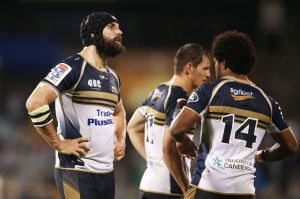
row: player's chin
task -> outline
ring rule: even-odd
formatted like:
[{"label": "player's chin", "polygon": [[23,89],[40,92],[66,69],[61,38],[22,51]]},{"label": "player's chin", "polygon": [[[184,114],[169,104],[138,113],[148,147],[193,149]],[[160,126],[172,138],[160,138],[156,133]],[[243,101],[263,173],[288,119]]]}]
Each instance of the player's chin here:
[{"label": "player's chin", "polygon": [[123,42],[115,41],[115,43],[114,43],[116,48],[120,50],[119,51],[123,52],[125,49],[125,48],[122,43]]}]

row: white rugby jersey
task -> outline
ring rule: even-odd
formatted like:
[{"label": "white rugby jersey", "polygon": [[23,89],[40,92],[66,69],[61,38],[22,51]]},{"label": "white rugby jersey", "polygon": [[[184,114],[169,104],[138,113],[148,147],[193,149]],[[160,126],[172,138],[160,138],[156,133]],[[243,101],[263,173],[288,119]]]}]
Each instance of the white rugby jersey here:
[{"label": "white rugby jersey", "polygon": [[[144,141],[147,159],[147,168],[142,178],[140,185],[140,189],[146,192],[150,192],[177,195],[182,195],[182,192],[169,171],[163,160],[163,153],[162,149],[163,145],[164,129],[164,125],[170,125],[171,122],[187,102],[188,97],[186,92],[180,87],[176,86],[172,86],[165,84],[160,84],[155,90],[151,92],[146,100],[139,109],[140,113],[146,118]],[[189,170],[190,164],[189,159],[183,159],[187,175],[190,179],[190,174]]]},{"label": "white rugby jersey", "polygon": [[255,190],[254,184],[255,176],[255,155],[266,131],[270,133],[277,133],[289,127],[283,117],[280,107],[277,102],[273,99],[265,94],[259,87],[255,86],[252,82],[240,80],[232,77],[226,77],[209,84],[203,84],[191,95],[186,106],[204,118],[203,131],[210,135],[210,143],[209,152],[205,162],[205,168],[198,184],[198,188],[208,191],[227,194],[232,194],[255,195]]},{"label": "white rugby jersey", "polygon": [[120,89],[119,80],[116,74],[109,68],[105,71],[98,70],[90,65],[79,55],[74,55],[63,61],[53,68],[49,73],[42,81],[48,84],[57,92],[58,96],[55,102],[56,113],[58,124],[58,133],[61,139],[71,139],[78,138],[83,136],[89,138],[90,151],[84,157],[78,158],[74,156],[61,154],[56,152],[56,167],[68,169],[79,169],[94,172],[108,172],[113,170],[114,155],[113,151],[115,135],[113,120],[113,113],[116,106],[120,99]]}]

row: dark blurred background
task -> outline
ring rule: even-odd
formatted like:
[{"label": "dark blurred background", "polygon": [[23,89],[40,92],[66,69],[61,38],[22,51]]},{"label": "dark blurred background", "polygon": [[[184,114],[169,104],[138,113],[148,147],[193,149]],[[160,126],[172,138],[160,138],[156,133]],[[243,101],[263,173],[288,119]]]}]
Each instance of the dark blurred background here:
[{"label": "dark blurred background", "polygon": [[[79,34],[79,26],[82,19],[93,11],[103,11],[110,12],[118,18],[123,32],[123,39],[128,51],[118,57],[110,60],[110,66],[116,70],[122,80],[122,95],[128,119],[145,98],[150,90],[161,82],[166,81],[172,76],[173,68],[172,58],[179,47],[188,42],[197,42],[210,49],[212,38],[222,31],[235,29],[249,34],[256,45],[258,58],[255,66],[249,78],[280,102],[285,116],[299,140],[300,135],[299,112],[300,93],[298,88],[300,84],[300,2],[289,0],[222,0],[197,1],[187,0],[183,1],[159,0],[144,1],[133,0],[19,0],[19,1],[3,1],[0,6],[0,166],[0,199],[55,199],[59,197],[53,180],[54,152],[36,133],[27,115],[25,104],[26,100],[39,81],[61,60],[82,50]],[[256,182],[258,199],[300,199],[300,158],[299,153],[280,162],[258,166]],[[127,155],[122,161],[115,163],[116,199],[138,199],[138,185],[146,164],[136,153],[127,138]],[[262,146],[272,146],[271,137],[265,136]]]}]

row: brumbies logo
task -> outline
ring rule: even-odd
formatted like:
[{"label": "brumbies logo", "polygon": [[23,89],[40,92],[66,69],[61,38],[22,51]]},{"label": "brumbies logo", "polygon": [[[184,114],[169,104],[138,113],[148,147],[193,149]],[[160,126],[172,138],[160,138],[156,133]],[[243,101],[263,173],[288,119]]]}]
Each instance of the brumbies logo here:
[{"label": "brumbies logo", "polygon": [[189,96],[188,102],[196,102],[200,99],[199,98],[196,92],[193,92],[190,97]]},{"label": "brumbies logo", "polygon": [[57,78],[59,78],[68,68],[69,67],[65,64],[62,63],[56,66],[56,67],[51,70],[52,75]]},{"label": "brumbies logo", "polygon": [[47,76],[45,79],[52,83],[56,86],[60,83],[67,74],[71,71],[71,67],[68,65],[64,63],[61,63],[59,64],[52,69],[51,70],[51,71]]}]

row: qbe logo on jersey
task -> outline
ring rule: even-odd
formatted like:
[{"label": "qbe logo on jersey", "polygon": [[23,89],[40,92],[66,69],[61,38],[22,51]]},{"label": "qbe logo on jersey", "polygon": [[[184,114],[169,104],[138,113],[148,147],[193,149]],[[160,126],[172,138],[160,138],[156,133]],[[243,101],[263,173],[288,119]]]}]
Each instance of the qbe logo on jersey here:
[{"label": "qbe logo on jersey", "polygon": [[61,63],[59,64],[55,67],[52,69],[51,68],[51,72],[46,76],[48,77],[44,78],[56,86],[60,83],[67,74],[71,71],[71,67],[68,65],[64,63]]}]

